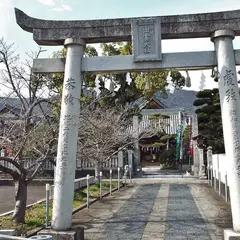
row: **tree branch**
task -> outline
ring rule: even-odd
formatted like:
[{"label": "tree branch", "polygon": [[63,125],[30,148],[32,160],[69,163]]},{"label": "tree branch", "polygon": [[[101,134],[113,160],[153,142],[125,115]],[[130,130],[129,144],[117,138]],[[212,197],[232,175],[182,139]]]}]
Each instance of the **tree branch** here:
[{"label": "tree branch", "polygon": [[8,162],[17,168],[21,173],[26,174],[27,172],[27,170],[23,167],[16,161],[13,159],[5,157],[0,157],[0,160],[7,162]]},{"label": "tree branch", "polygon": [[14,170],[11,169],[4,166],[0,164],[0,171],[4,172],[5,173],[10,174],[13,178],[14,179],[18,178],[19,174],[19,173]]},{"label": "tree branch", "polygon": [[26,180],[27,184],[29,184],[35,177],[39,169],[42,165],[42,162],[40,162],[37,166],[36,168],[30,177]]}]

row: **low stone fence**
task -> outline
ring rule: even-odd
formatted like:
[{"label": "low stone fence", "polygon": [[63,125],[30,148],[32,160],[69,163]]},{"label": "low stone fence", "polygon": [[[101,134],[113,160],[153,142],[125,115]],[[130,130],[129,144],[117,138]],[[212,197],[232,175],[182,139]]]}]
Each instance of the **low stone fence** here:
[{"label": "low stone fence", "polygon": [[[86,187],[87,185],[87,177],[83,177],[81,178],[75,179],[74,184],[74,190],[80,189]],[[89,185],[91,185],[95,183],[95,178],[94,176],[90,176],[89,181]],[[50,195],[52,196],[54,192],[54,185],[51,185],[51,193]]]},{"label": "low stone fence", "polygon": [[225,154],[217,154],[209,155],[209,151],[208,154],[208,166],[207,168],[208,182],[219,194],[220,196],[224,197],[226,202],[230,202],[229,186],[228,179],[227,166],[228,162]]},{"label": "low stone fence", "polygon": [[[114,155],[116,156],[112,156],[110,160],[102,163],[102,167],[105,169],[117,169],[118,167],[122,167],[122,163],[120,162],[122,162],[118,155]],[[76,165],[76,168],[79,169],[95,169],[95,164],[91,162],[83,160],[79,160],[78,158]]]},{"label": "low stone fence", "polygon": [[[76,190],[87,186],[87,177],[85,177],[81,178],[75,179],[74,188],[74,190]],[[91,185],[95,183],[95,178],[94,176],[90,176],[89,180],[89,184]]]},{"label": "low stone fence", "polygon": [[[22,165],[25,169],[29,169],[36,166],[36,159],[35,159],[28,157],[24,157],[24,158],[20,160],[16,160],[19,164],[21,160]],[[42,164],[42,170],[52,170],[54,169],[54,165],[53,163],[48,160],[50,159],[46,159]],[[0,164],[8,168],[12,169],[16,169],[16,167],[10,163],[3,160],[2,161],[1,159]]]},{"label": "low stone fence", "polygon": [[[124,156],[121,152],[117,155],[112,156],[110,160],[102,163],[102,167],[105,169],[116,169],[119,167],[123,167]],[[76,169],[78,170],[91,169],[95,169],[95,164],[89,161],[88,161],[77,159],[76,164]],[[25,169],[29,169],[32,167],[33,169],[36,165],[36,160],[32,158],[24,157],[21,161],[22,164]],[[55,166],[52,162],[47,159],[42,164],[41,169],[44,171],[54,171]],[[2,160],[1,162],[0,160],[0,164],[8,168],[12,169],[16,169],[16,167],[10,163]]]}]

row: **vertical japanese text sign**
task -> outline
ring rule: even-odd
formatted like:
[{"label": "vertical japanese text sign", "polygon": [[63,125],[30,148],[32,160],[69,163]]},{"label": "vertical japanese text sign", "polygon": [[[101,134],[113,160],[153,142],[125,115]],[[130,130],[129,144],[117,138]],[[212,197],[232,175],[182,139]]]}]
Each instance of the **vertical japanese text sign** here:
[{"label": "vertical japanese text sign", "polygon": [[132,22],[132,37],[133,49],[134,61],[161,61],[162,59],[161,46],[161,22],[160,17],[150,17],[152,18],[147,18],[133,19]]}]

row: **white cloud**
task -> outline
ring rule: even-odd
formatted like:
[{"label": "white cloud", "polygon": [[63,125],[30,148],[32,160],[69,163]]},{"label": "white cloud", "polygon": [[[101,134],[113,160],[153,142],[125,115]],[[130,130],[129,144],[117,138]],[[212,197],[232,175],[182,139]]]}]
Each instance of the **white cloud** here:
[{"label": "white cloud", "polygon": [[65,10],[61,7],[55,7],[57,8],[53,8],[52,11],[59,12],[63,12]]},{"label": "white cloud", "polygon": [[55,6],[56,3],[55,0],[36,0],[38,3],[49,6]]},{"label": "white cloud", "polygon": [[44,5],[52,7],[51,10],[56,12],[71,11],[72,11],[72,7],[70,5],[66,4],[64,0],[34,0],[37,2]]},{"label": "white cloud", "polygon": [[72,11],[72,7],[71,6],[67,4],[62,1],[59,7],[56,7],[51,10],[58,12],[68,11]]},{"label": "white cloud", "polygon": [[72,11],[72,9],[69,5],[65,4],[62,4],[61,6],[64,10],[68,11]]}]

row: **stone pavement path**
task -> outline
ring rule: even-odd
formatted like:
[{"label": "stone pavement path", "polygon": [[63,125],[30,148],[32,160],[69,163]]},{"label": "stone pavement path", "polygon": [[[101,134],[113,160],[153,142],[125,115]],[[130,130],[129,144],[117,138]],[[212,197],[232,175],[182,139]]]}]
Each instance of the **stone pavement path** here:
[{"label": "stone pavement path", "polygon": [[73,226],[84,226],[85,230],[85,239],[92,240],[116,240],[120,239],[129,240],[146,239],[153,240],[162,239],[166,240],[173,239],[197,239],[195,240],[223,239],[223,228],[228,228],[232,226],[230,209],[230,205],[225,203],[223,199],[221,198],[206,184],[182,183],[171,181],[171,183],[156,181],[153,183],[144,183],[127,187],[119,192],[116,192],[111,196],[105,198],[100,202],[91,205],[89,209],[84,209],[73,216]]},{"label": "stone pavement path", "polygon": [[165,234],[164,239],[186,239],[186,236],[188,237],[187,239],[202,239],[207,240],[211,239],[207,231],[207,228],[205,223],[201,216],[201,215],[198,209],[191,193],[188,185],[182,185],[172,184],[170,187],[167,214],[167,221],[168,225],[167,230]]},{"label": "stone pavement path", "polygon": [[[14,201],[15,203],[14,194],[14,187],[12,186],[0,186],[0,214],[10,211],[14,209]],[[42,199],[45,197],[45,186],[28,186],[28,197],[27,204],[30,204]]]}]

